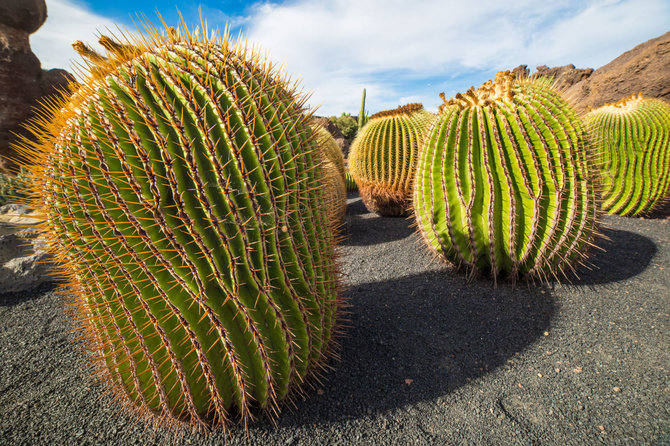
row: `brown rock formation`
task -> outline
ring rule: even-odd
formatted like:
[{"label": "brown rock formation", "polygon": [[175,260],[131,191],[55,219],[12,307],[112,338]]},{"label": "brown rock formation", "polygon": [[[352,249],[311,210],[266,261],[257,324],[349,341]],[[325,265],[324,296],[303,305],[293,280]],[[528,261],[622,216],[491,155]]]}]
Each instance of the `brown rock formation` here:
[{"label": "brown rock formation", "polygon": [[26,134],[21,125],[34,115],[34,108],[45,95],[54,93],[59,88],[64,88],[72,77],[65,70],[42,70],[39,59],[32,53],[29,43],[29,35],[40,27],[46,19],[47,13],[45,0],[1,0],[0,5],[0,170],[10,170],[15,167],[11,159],[16,155],[9,145],[17,140],[15,134]]},{"label": "brown rock formation", "polygon": [[645,42],[626,52],[609,63],[599,68],[590,76],[575,84],[566,91],[566,95],[576,107],[583,110],[600,107],[606,103],[613,103],[624,97],[641,92],[646,96],[670,100],[670,31],[663,35]]},{"label": "brown rock formation", "polygon": [[529,76],[534,77],[545,77],[553,79],[556,87],[561,90],[565,90],[577,83],[589,77],[594,71],[592,68],[580,69],[576,68],[573,64],[551,68],[544,65],[536,67],[536,72],[531,75],[527,65],[520,65],[511,71],[518,77],[525,77]]}]

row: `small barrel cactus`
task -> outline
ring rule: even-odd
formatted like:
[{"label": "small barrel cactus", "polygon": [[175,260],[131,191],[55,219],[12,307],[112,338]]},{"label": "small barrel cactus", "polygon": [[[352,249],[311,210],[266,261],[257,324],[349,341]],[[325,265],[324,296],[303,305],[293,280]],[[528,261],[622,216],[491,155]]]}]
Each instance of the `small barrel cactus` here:
[{"label": "small barrel cactus", "polygon": [[668,197],[670,189],[670,103],[661,99],[645,98],[640,94],[624,98],[617,103],[605,105],[587,114],[585,120],[598,156],[597,162],[602,170],[602,209],[608,213],[626,216],[635,216],[652,211],[654,207]]},{"label": "small barrel cactus", "polygon": [[371,116],[368,122],[357,135],[350,149],[348,160],[349,169],[358,186],[362,201],[370,211],[385,216],[398,216],[409,215],[411,208],[411,194],[413,178],[419,151],[423,138],[434,118],[433,114],[425,110],[421,104],[413,103],[392,110],[380,112]]},{"label": "small barrel cactus", "polygon": [[64,264],[69,287],[82,317],[84,334],[111,388],[142,413],[156,413],[155,420],[183,421],[196,427],[226,426],[233,421],[247,422],[252,407],[276,410],[276,404],[324,364],[338,315],[337,273],[334,258],[334,235],[328,222],[319,163],[313,157],[316,145],[303,108],[304,100],[256,51],[225,37],[216,40],[169,28],[165,35],[153,34],[122,44],[104,36],[100,43],[109,51],[105,58],[79,42],[74,47],[89,60],[90,74],[70,100],[51,105],[51,116],[40,121],[39,144],[24,142],[23,155],[38,162],[32,176],[32,205],[43,213],[47,222],[43,232],[51,239],[56,259]]},{"label": "small barrel cactus", "polygon": [[430,248],[439,255],[471,273],[480,273],[513,277],[524,276],[544,278],[550,275],[559,276],[584,256],[584,248],[589,245],[597,222],[597,203],[591,168],[587,158],[583,125],[569,106],[550,86],[547,80],[518,80],[511,72],[503,72],[477,90],[472,89],[445,102],[440,108],[440,115],[427,138],[420,154],[414,191],[414,210],[419,230]]},{"label": "small barrel cactus", "polygon": [[318,148],[318,156],[321,160],[324,180],[322,185],[325,189],[325,197],[330,219],[336,229],[339,225],[346,212],[346,191],[344,165],[344,158],[341,149],[329,131],[322,127],[317,127],[316,132],[316,140]]}]

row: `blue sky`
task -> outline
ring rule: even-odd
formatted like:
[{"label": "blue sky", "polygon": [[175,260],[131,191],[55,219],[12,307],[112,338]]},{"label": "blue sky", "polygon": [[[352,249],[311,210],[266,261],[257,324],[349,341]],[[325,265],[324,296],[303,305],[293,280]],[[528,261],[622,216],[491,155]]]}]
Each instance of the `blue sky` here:
[{"label": "blue sky", "polygon": [[209,28],[223,28],[228,24],[235,34],[242,32],[252,42],[265,50],[273,61],[285,64],[285,72],[312,93],[308,105],[318,108],[318,115],[357,114],[363,87],[367,89],[367,107],[372,113],[410,102],[422,102],[427,109],[435,110],[440,102],[438,94],[443,91],[450,97],[492,78],[496,71],[513,68],[520,64],[557,66],[572,63],[579,67],[599,67],[636,45],[670,30],[670,1],[666,0],[349,0],[288,0],[284,1],[194,0],[46,0],[49,14],[46,24],[31,37],[33,49],[46,68],[70,67],[78,58],[69,45],[77,39],[95,44],[98,35],[120,27],[133,31],[132,18],[142,13],[155,22],[157,9],[169,25],[178,25],[178,8],[190,26],[198,26],[200,9]]}]

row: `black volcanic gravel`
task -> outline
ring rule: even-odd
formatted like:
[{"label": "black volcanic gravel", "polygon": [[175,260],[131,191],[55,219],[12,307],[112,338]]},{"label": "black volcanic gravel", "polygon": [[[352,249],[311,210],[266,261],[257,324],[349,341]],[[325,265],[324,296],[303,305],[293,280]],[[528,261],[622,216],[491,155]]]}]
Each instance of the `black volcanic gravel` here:
[{"label": "black volcanic gravel", "polygon": [[470,282],[433,259],[413,232],[409,220],[378,217],[367,212],[355,194],[350,196],[341,253],[350,311],[347,335],[340,340],[340,359],[305,399],[284,407],[275,427],[266,417],[252,424],[247,435],[239,428],[228,434],[174,433],[156,429],[119,411],[119,405],[105,396],[86,370],[87,361],[70,332],[72,325],[65,314],[66,298],[44,287],[31,293],[0,295],[0,445],[258,444],[263,445],[461,445],[670,444],[670,220],[606,217],[604,233],[609,239],[600,243],[608,251],[594,253],[592,271],[584,270],[572,285],[497,284],[483,278]]}]

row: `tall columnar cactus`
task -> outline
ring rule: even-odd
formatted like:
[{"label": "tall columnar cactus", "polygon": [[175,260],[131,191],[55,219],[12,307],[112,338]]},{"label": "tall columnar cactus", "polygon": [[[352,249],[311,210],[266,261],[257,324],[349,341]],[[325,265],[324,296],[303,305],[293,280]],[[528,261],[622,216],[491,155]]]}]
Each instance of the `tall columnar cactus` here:
[{"label": "tall columnar cactus", "polygon": [[335,229],[339,226],[346,212],[346,194],[345,175],[344,158],[341,149],[329,131],[322,127],[316,128],[316,139],[318,147],[318,157],[321,161],[323,174],[323,186],[325,190],[325,197],[329,218]]},{"label": "tall columnar cactus", "polygon": [[369,121],[358,134],[352,144],[348,159],[349,169],[358,186],[361,197],[368,210],[384,216],[397,216],[408,215],[410,211],[412,183],[419,150],[425,134],[434,118],[433,114],[425,110],[421,104],[413,103],[392,110],[380,112],[371,116]]},{"label": "tall columnar cactus", "polygon": [[316,145],[302,106],[304,101],[259,53],[225,37],[214,40],[168,29],[166,35],[153,34],[121,45],[106,37],[100,42],[108,51],[107,58],[92,52],[82,44],[75,45],[89,60],[91,74],[71,99],[52,106],[52,116],[41,120],[38,145],[24,143],[23,154],[37,161],[33,179],[31,204],[45,214],[44,232],[51,239],[57,260],[65,264],[67,283],[80,310],[85,336],[112,387],[141,412],[157,414],[156,420],[182,420],[197,426],[227,425],[229,421],[248,421],[251,407],[271,408],[323,365],[333,337],[338,310],[334,239],[325,206],[320,168],[313,155]]},{"label": "tall columnar cactus", "polygon": [[345,170],[345,183],[347,192],[355,191],[359,189],[352,175],[349,170]]},{"label": "tall columnar cactus", "polygon": [[640,94],[625,98],[614,104],[605,105],[587,114],[585,119],[598,156],[598,163],[602,169],[602,209],[611,214],[636,216],[650,211],[667,197],[670,190],[670,103],[659,99],[645,98]]},{"label": "tall columnar cactus", "polygon": [[414,207],[418,227],[429,248],[470,273],[491,273],[494,278],[505,273],[515,278],[520,275],[544,277],[563,273],[583,257],[593,235],[597,221],[597,206],[590,162],[587,158],[583,125],[568,104],[543,80],[517,80],[512,73],[497,73],[494,83],[488,80],[479,90],[471,89],[465,94],[445,102],[420,154],[414,192]]},{"label": "tall columnar cactus", "polygon": [[369,118],[367,115],[365,108],[366,96],[366,89],[364,88],[363,90],[360,109],[358,117],[358,130],[361,130],[364,125],[368,122]]}]

